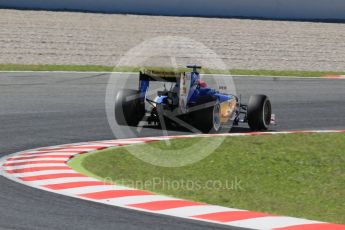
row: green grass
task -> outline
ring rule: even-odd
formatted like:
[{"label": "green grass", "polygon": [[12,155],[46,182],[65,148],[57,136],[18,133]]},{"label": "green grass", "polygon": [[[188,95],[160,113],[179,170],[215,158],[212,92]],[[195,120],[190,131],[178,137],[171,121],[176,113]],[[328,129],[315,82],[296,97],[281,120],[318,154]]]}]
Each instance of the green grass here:
[{"label": "green grass", "polygon": [[[138,67],[130,67],[126,66],[122,67],[116,67],[96,65],[31,65],[9,64],[0,64],[0,71],[73,71],[112,72],[112,71],[119,72],[137,72],[142,68]],[[326,75],[330,75],[345,74],[345,72],[309,71],[282,70],[242,70],[238,69],[226,70],[220,70],[205,69],[201,70],[202,73],[223,74],[244,75],[274,76],[289,76],[312,77],[318,77]],[[176,71],[176,69],[168,68],[152,67],[147,67],[154,70],[167,71]],[[177,69],[179,71],[187,71],[188,69],[183,69]]]},{"label": "green grass", "polygon": [[71,161],[71,166],[78,170],[91,176],[111,180],[116,183],[164,194],[192,200],[225,206],[304,218],[340,223],[345,223],[345,134],[291,134],[287,135],[249,136],[245,137],[227,137],[217,150],[204,159],[191,165],[177,168],[171,168],[155,166],[141,161],[128,152],[140,149],[141,153],[161,156],[168,153],[164,150],[180,150],[201,140],[202,145],[206,146],[212,142],[210,138],[177,139],[171,141],[171,145],[167,146],[165,142],[153,142],[146,145],[124,147],[101,151],[80,156]]}]

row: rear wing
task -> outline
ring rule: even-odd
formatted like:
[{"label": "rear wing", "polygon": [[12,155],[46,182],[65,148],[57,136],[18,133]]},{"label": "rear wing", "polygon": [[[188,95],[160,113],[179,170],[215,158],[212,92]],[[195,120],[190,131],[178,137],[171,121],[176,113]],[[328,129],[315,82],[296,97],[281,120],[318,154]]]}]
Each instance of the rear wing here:
[{"label": "rear wing", "polygon": [[143,70],[145,71],[140,71],[139,76],[139,90],[141,94],[141,98],[145,98],[146,91],[148,90],[150,81],[169,82],[174,83],[178,86],[178,90],[179,106],[182,111],[182,112],[186,112],[187,108],[188,97],[191,85],[191,73],[181,72],[167,72],[147,70]]},{"label": "rear wing", "polygon": [[158,71],[148,70],[144,70],[139,72],[139,80],[142,81],[152,81],[171,82],[179,82],[181,77],[185,76],[187,74],[184,72],[172,72]]}]

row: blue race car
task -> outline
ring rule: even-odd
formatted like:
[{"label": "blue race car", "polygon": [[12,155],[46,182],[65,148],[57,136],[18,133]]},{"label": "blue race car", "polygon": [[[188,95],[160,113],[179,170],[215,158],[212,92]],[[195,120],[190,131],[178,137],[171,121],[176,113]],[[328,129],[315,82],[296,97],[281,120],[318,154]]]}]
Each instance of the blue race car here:
[{"label": "blue race car", "polygon": [[[240,123],[248,123],[250,128],[256,131],[268,129],[271,122],[271,104],[269,98],[265,95],[255,95],[250,97],[248,105],[242,104],[239,97],[229,94],[221,93],[215,89],[209,88],[205,82],[200,79],[200,75],[198,71],[201,66],[186,66],[193,70],[190,72],[163,72],[148,70],[141,71],[139,74],[139,85],[138,90],[126,89],[120,90],[117,94],[115,104],[115,116],[116,120],[119,125],[138,126],[140,121],[147,121],[148,124],[156,124],[165,129],[173,126],[180,125],[194,132],[215,133],[220,131],[224,127],[231,127]],[[170,82],[173,87],[157,92],[157,97],[151,100],[148,96],[148,90],[151,82],[164,82],[164,87],[166,82]]]}]

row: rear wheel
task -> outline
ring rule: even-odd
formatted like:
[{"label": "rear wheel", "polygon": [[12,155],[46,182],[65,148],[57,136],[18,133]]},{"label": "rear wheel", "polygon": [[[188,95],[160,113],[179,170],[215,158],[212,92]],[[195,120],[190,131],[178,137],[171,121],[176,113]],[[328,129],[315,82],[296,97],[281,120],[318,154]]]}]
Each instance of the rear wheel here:
[{"label": "rear wheel", "polygon": [[205,105],[205,108],[203,108],[199,110],[193,112],[193,114],[192,118],[196,128],[204,133],[216,133],[220,131],[221,129],[221,112],[220,105],[218,101],[213,99],[214,98],[207,98],[209,99],[205,99],[201,102],[199,102],[197,106],[201,106]]},{"label": "rear wheel", "polygon": [[140,92],[137,90],[125,89],[118,91],[115,101],[115,117],[118,124],[120,125],[137,126],[140,121],[141,121],[145,114],[145,106],[143,102],[141,102],[140,97]]},{"label": "rear wheel", "polygon": [[269,126],[271,119],[271,104],[269,98],[265,95],[254,95],[250,97],[247,110],[247,117],[249,126],[253,131],[266,130],[270,127]]}]

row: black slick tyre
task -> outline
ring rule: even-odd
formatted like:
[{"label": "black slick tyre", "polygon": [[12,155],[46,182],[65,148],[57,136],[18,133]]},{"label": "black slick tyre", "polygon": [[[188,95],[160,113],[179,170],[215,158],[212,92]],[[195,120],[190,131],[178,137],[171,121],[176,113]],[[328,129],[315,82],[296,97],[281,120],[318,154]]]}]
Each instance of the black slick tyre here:
[{"label": "black slick tyre", "polygon": [[222,128],[221,123],[221,115],[220,106],[219,102],[215,99],[208,97],[209,98],[204,98],[198,102],[197,106],[204,107],[206,107],[196,111],[194,111],[192,117],[195,128],[199,130],[204,133],[218,133],[221,129]]},{"label": "black slick tyre", "polygon": [[140,101],[140,94],[138,90],[124,89],[118,92],[116,96],[115,103],[115,116],[116,120],[119,125],[136,126],[137,126],[142,119],[145,114],[145,107],[144,103]]},{"label": "black slick tyre", "polygon": [[268,130],[271,119],[271,115],[272,111],[271,104],[269,98],[265,95],[254,95],[250,97],[247,110],[247,117],[249,126],[253,131],[257,131]]}]

